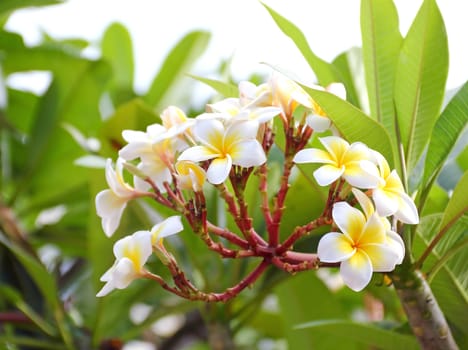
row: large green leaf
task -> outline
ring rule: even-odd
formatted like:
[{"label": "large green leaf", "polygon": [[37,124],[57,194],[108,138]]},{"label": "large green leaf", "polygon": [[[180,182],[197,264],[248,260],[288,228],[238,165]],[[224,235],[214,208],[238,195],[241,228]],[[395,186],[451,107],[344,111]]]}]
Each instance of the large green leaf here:
[{"label": "large green leaf", "polygon": [[309,88],[304,86],[306,90],[314,100],[318,103],[340,132],[349,142],[355,142],[359,141],[364,143],[371,148],[380,152],[387,160],[391,166],[395,163],[389,135],[383,126],[369,117],[360,110],[349,103],[330,93]]},{"label": "large green leaf", "polygon": [[296,325],[325,318],[341,318],[345,317],[343,308],[336,295],[331,292],[316,276],[314,272],[304,272],[287,279],[274,290],[278,298],[283,324],[285,335],[290,349],[310,349],[315,348],[319,349],[336,348],[340,348],[353,349],[355,344],[344,339],[330,338],[329,335],[322,332],[308,332],[296,329]]},{"label": "large green leaf", "polygon": [[371,117],[382,123],[390,135],[392,143],[395,141],[395,123],[394,100],[393,98],[396,67],[402,41],[401,35],[399,31],[398,15],[394,4],[392,0],[365,0],[361,2],[361,27],[364,65]]},{"label": "large green leaf", "polygon": [[124,101],[132,96],[134,72],[134,61],[132,43],[130,35],[125,26],[119,23],[113,23],[106,29],[101,43],[103,59],[107,60],[112,67],[113,71],[112,86],[114,101],[118,103]]},{"label": "large green leaf", "polygon": [[315,74],[319,84],[325,86],[333,82],[340,82],[341,78],[337,69],[331,64],[318,57],[311,49],[304,34],[302,32],[296,25],[281,15],[265,4],[262,3],[278,26],[283,32],[287,36],[292,40],[303,56]]},{"label": "large green leaf", "polygon": [[358,47],[354,47],[339,55],[333,60],[333,64],[338,70],[342,78],[342,82],[345,86],[346,92],[346,99],[357,107],[363,110],[368,110],[368,101],[367,92],[364,80],[363,64],[362,59],[362,50]]},{"label": "large green leaf", "polygon": [[235,85],[221,81],[213,79],[206,78],[194,75],[189,74],[188,76],[205,84],[209,86],[219,93],[220,94],[225,97],[238,97],[239,93],[238,89]]},{"label": "large green leaf", "polygon": [[423,183],[425,187],[425,191],[428,191],[440,172],[445,161],[461,135],[468,122],[468,81],[460,89],[454,97],[450,101],[437,121],[433,130],[427,153],[425,166]]},{"label": "large green leaf", "polygon": [[187,73],[190,67],[201,54],[203,53],[207,46],[210,38],[210,33],[203,31],[193,31],[185,36],[171,51],[167,56],[163,64],[152,83],[144,99],[148,104],[154,107],[158,107],[165,96],[167,96],[171,89],[173,89],[177,80]]},{"label": "large green leaf", "polygon": [[306,329],[312,331],[320,331],[334,337],[351,340],[367,346],[371,348],[376,348],[384,350],[403,349],[412,349],[416,350],[420,348],[416,338],[410,335],[401,334],[391,330],[385,329],[373,324],[360,323],[344,320],[318,320],[298,325],[296,329]]},{"label": "large green leaf", "polygon": [[28,7],[44,6],[48,5],[59,4],[64,2],[64,0],[2,0],[0,3],[0,14],[6,12],[21,8]]},{"label": "large green leaf", "polygon": [[407,167],[409,175],[415,167],[427,144],[435,122],[441,107],[448,70],[448,48],[445,27],[439,10],[434,0],[425,0],[419,11],[404,40],[400,54],[398,63],[395,86],[395,101],[400,138],[404,148]]},{"label": "large green leaf", "polygon": [[444,216],[441,222],[440,230],[448,225],[453,224],[453,221],[458,219],[468,211],[468,204],[466,196],[468,192],[468,171],[466,171],[456,186],[450,199],[444,212]]}]

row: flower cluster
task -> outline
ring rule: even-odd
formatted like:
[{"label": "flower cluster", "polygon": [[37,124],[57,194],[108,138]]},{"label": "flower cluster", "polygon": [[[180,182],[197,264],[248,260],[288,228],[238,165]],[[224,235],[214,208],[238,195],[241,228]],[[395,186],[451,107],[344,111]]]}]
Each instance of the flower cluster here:
[{"label": "flower cluster", "polygon": [[[206,112],[194,118],[188,118],[183,111],[172,105],[160,114],[161,122],[148,126],[146,131],[124,130],[121,135],[127,144],[120,150],[114,169],[111,159],[106,162],[106,177],[109,188],[99,193],[96,198],[96,208],[106,235],[111,237],[117,229],[128,201],[143,197],[150,198],[180,214],[166,219],[148,231],[139,231],[116,242],[114,247],[115,263],[101,278],[106,283],[97,296],[104,296],[114,289],[126,288],[134,279],[142,277],[153,279],[166,289],[182,297],[212,301],[227,300],[254,281],[267,266],[272,264],[289,272],[294,272],[319,267],[321,263],[339,263],[341,274],[346,284],[354,290],[360,290],[368,284],[374,271],[389,272],[404,259],[404,247],[402,240],[392,227],[387,217],[392,216],[401,222],[413,224],[418,223],[418,214],[411,198],[406,194],[396,171],[391,171],[383,155],[358,142],[350,144],[342,138],[324,111],[299,84],[275,72],[268,82],[257,86],[249,82],[239,83],[239,98],[228,98],[206,106]],[[248,277],[225,293],[209,294],[198,291],[184,276],[173,257],[164,248],[162,238],[183,230],[182,216],[210,249],[227,258],[263,257],[263,261]],[[279,229],[289,184],[289,175],[295,164],[318,163],[323,164],[312,174],[321,186],[330,186],[330,197],[322,216],[298,228],[283,242],[279,242]],[[231,232],[225,227],[218,227],[207,220],[204,190],[210,183],[218,190],[240,232]],[[267,192],[268,154],[275,142],[274,135],[279,131],[285,135],[283,176],[273,204]],[[267,237],[255,231],[242,194],[248,178],[253,174],[260,177],[260,190]],[[342,232],[330,232],[321,238],[317,254],[298,254],[292,251],[293,243],[317,227],[330,224]],[[169,286],[162,278],[147,271],[144,266],[153,252],[170,269],[176,287]],[[323,132],[329,130],[333,134],[319,139],[326,150],[305,148],[314,132]],[[316,87],[346,98],[342,84],[333,84],[326,88]],[[232,249],[211,236],[221,237],[239,249]],[[133,186],[124,178],[124,167],[133,177]],[[344,183],[352,187],[352,191],[345,192]],[[272,118],[279,118],[279,124],[279,128]],[[353,206],[360,204],[362,212]]]}]

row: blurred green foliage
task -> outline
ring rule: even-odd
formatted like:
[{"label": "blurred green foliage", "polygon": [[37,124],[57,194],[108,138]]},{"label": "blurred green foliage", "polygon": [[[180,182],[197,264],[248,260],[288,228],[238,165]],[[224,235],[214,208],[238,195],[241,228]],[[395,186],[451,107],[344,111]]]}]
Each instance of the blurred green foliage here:
[{"label": "blurred green foliage", "polygon": [[[158,349],[179,349],[185,340],[187,349],[207,349],[207,333],[217,325],[231,334],[238,348],[295,349],[317,348],[378,349],[418,348],[394,291],[377,275],[363,294],[327,287],[333,276],[319,277],[313,270],[293,276],[272,269],[252,288],[226,304],[210,305],[175,298],[150,281],[143,280],[101,299],[94,297],[102,284],[98,278],[113,263],[112,246],[122,236],[154,224],[153,218],[173,214],[151,203],[135,201],[127,209],[117,233],[111,240],[105,237],[95,211],[94,198],[105,186],[102,158],[115,158],[123,142],[121,131],[125,129],[143,130],[147,125],[160,121],[158,115],[167,104],[181,105],[192,117],[202,112],[188,105],[178,86],[199,80],[225,96],[237,95],[236,82],[186,76],[191,66],[207,47],[211,35],[203,31],[192,31],[175,44],[147,91],[138,94],[134,89],[134,57],[131,37],[123,25],[115,23],[107,27],[100,44],[100,59],[88,59],[82,51],[91,44],[83,40],[56,40],[46,36],[40,45],[26,47],[20,35],[0,29],[0,93],[8,98],[0,108],[0,345],[7,349],[81,349],[102,348],[135,339],[146,339],[159,345]],[[468,346],[467,324],[468,306],[468,272],[466,265],[468,251],[466,194],[468,190],[467,170],[466,125],[468,118],[468,84],[463,85],[440,114],[447,71],[447,40],[442,19],[434,0],[425,0],[407,36],[402,37],[398,29],[398,15],[392,1],[363,0],[361,8],[362,49],[354,48],[328,63],[314,54],[305,36],[296,25],[265,5],[267,10],[282,31],[293,40],[322,85],[335,81],[344,83],[349,94],[347,102],[320,91],[307,89],[348,140],[365,142],[385,155],[400,172],[405,169],[416,202],[424,217],[412,233],[414,250],[410,253],[416,260],[443,229],[448,232],[423,264],[423,271],[429,273],[431,285],[461,348]],[[191,279],[206,290],[221,290],[238,282],[251,267],[247,261],[224,261],[208,250],[198,237],[187,232],[172,241],[171,249]],[[320,211],[326,194],[314,182],[309,168],[303,167],[291,184],[282,231],[288,232]],[[10,75],[32,71],[49,72],[51,79],[46,90],[40,94],[15,89],[4,83]],[[10,1],[0,2],[0,17],[4,24],[10,13],[20,7],[52,4],[60,1]],[[176,314],[183,318],[171,334],[159,334],[150,327],[157,321]],[[148,306],[147,315],[137,323],[130,317],[131,309],[142,302]],[[315,248],[321,232],[315,232],[300,244],[300,248],[309,251]],[[442,171],[449,171],[455,179],[450,188],[440,186],[437,181]],[[250,184],[246,194],[250,203],[260,203],[255,184]],[[370,316],[374,307],[384,307],[384,318],[374,322]],[[252,204],[256,229],[263,227],[257,206]],[[208,201],[211,214],[219,210],[217,194]],[[168,273],[158,264],[151,260],[151,269],[163,277]],[[395,131],[396,123],[403,138],[398,140]],[[361,111],[370,105],[370,116]]]}]

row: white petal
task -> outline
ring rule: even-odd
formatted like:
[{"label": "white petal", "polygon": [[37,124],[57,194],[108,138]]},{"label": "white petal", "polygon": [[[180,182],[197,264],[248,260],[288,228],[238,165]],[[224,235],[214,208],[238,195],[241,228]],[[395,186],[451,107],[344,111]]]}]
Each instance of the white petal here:
[{"label": "white petal", "polygon": [[123,130],[122,132],[122,136],[125,141],[129,143],[138,142],[150,142],[150,139],[146,133],[142,131],[128,130]]},{"label": "white petal", "polygon": [[378,170],[375,164],[367,160],[362,160],[358,162],[353,162],[346,164],[346,168],[343,176],[350,185],[360,188],[364,188],[368,189],[377,187],[381,180],[379,176]]},{"label": "white petal", "polygon": [[265,123],[269,121],[282,112],[282,109],[278,107],[270,106],[272,107],[262,107],[254,109],[252,109],[251,113],[250,111],[249,118],[257,120],[260,123]]},{"label": "white petal", "polygon": [[132,260],[129,259],[125,257],[120,259],[115,266],[112,274],[112,278],[110,282],[112,281],[115,288],[119,289],[123,289],[127,287],[134,279],[138,277],[138,273],[135,269]]},{"label": "white petal", "polygon": [[417,209],[412,199],[405,193],[401,193],[401,199],[399,207],[397,211],[394,216],[400,221],[409,224],[419,224],[419,217]]},{"label": "white petal", "polygon": [[181,220],[181,216],[171,216],[166,219],[162,222],[154,226],[151,230],[152,235],[157,234],[156,240],[157,239],[158,239],[173,235],[183,230],[183,226]]},{"label": "white petal", "polygon": [[373,199],[376,206],[376,209],[379,215],[385,217],[394,214],[398,209],[399,202],[397,194],[390,193],[378,188],[373,190]]},{"label": "white petal", "polygon": [[346,100],[346,91],[345,86],[341,83],[331,83],[326,87],[326,91],[327,91],[339,97],[344,100]]},{"label": "white petal", "polygon": [[96,295],[96,297],[101,297],[105,296],[115,289],[115,287],[112,281],[108,281]]},{"label": "white petal", "polygon": [[333,165],[324,165],[314,171],[313,175],[319,185],[323,186],[327,186],[335,181],[340,178],[340,177],[344,172],[344,167],[340,168],[338,168]]},{"label": "white petal", "polygon": [[214,119],[198,119],[193,128],[193,132],[196,138],[206,146],[209,145],[216,148],[221,148],[220,144],[223,138],[225,131],[224,126],[221,121]]},{"label": "white petal", "polygon": [[226,131],[224,139],[224,143],[226,146],[246,139],[254,139],[256,138],[259,125],[258,121],[252,120],[248,121],[244,121],[230,124]]},{"label": "white petal", "polygon": [[266,157],[263,148],[257,140],[246,140],[236,144],[231,151],[230,155],[232,158],[232,162],[233,164],[248,168],[254,166],[258,166],[266,162]]},{"label": "white petal", "polygon": [[310,149],[305,149],[301,150],[294,156],[293,161],[296,163],[316,163],[333,164],[336,162],[335,161],[331,159],[329,154],[328,153],[324,151],[319,149],[309,148]]},{"label": "white petal", "polygon": [[115,195],[112,191],[108,190],[104,190],[99,193],[96,197],[96,209],[97,215],[102,218],[102,227],[106,235],[109,237],[113,234],[119,225],[122,214],[127,204],[127,200],[119,197]]},{"label": "white petal", "polygon": [[373,214],[375,210],[373,205],[372,202],[368,196],[361,191],[356,188],[352,188],[352,191],[354,195],[361,207],[364,212],[366,217],[368,218]]},{"label": "white petal", "polygon": [[334,136],[326,136],[328,137],[319,138],[320,141],[324,146],[330,155],[334,155],[335,157],[339,159],[340,158],[346,153],[350,146],[349,143],[340,137]]},{"label": "white petal", "polygon": [[405,248],[404,243],[400,235],[393,231],[388,230],[387,233],[387,244],[395,251],[398,256],[398,260],[397,258],[396,264],[401,264],[403,260],[405,253]]},{"label": "white petal", "polygon": [[393,248],[386,244],[371,244],[367,245],[363,245],[362,248],[370,259],[373,267],[373,271],[378,272],[388,272],[394,270],[396,264],[399,259],[399,255]]},{"label": "white petal", "polygon": [[215,184],[219,184],[225,181],[228,176],[232,166],[232,162],[231,158],[228,154],[227,157],[214,159],[211,163],[207,171],[207,178],[210,183]]},{"label": "white petal", "polygon": [[342,232],[348,235],[354,242],[358,242],[364,228],[366,221],[362,212],[355,208],[350,206],[347,202],[338,202],[334,204],[332,211],[332,216],[335,223]]},{"label": "white petal", "polygon": [[320,240],[318,245],[317,252],[319,259],[324,262],[340,262],[349,259],[356,251],[348,237],[341,233],[335,232],[331,232],[324,235]]},{"label": "white petal", "polygon": [[372,276],[372,265],[370,260],[368,256],[364,253],[358,250],[351,258],[345,261],[341,262],[340,270],[340,274],[343,279],[344,283],[350,288],[355,291],[360,291],[365,288],[370,281]]},{"label": "white petal", "polygon": [[215,151],[204,146],[194,146],[186,150],[178,157],[178,161],[183,160],[189,160],[194,162],[203,161],[215,158],[221,155]]},{"label": "white petal", "polygon": [[128,161],[138,158],[142,158],[141,157],[152,153],[152,144],[148,142],[133,142],[128,144],[121,149],[119,151],[119,157],[120,157]]},{"label": "white petal", "polygon": [[306,121],[309,127],[310,127],[316,132],[323,132],[329,129],[331,125],[331,121],[329,118],[322,116],[314,114],[308,116]]}]

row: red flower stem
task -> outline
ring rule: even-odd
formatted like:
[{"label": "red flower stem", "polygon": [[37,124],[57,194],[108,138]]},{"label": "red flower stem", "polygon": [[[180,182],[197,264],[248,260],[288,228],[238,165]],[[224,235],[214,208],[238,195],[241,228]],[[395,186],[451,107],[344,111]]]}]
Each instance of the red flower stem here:
[{"label": "red flower stem", "polygon": [[162,288],[178,296],[183,298],[188,299],[188,294],[185,293],[177,289],[170,286],[165,282],[163,278],[148,271],[144,271],[142,275],[142,277],[156,281]]},{"label": "red flower stem", "polygon": [[237,218],[239,215],[239,211],[235,202],[234,198],[228,191],[225,184],[223,183],[218,185],[215,187],[219,190],[222,197],[226,203],[228,208],[229,213],[234,217],[232,218]]},{"label": "red flower stem", "polygon": [[312,221],[305,225],[296,227],[292,234],[276,249],[276,254],[281,255],[285,253],[292,248],[295,242],[302,237],[308,235],[312,230],[325,225],[329,225],[333,222],[331,220],[325,217],[320,217]]},{"label": "red flower stem", "polygon": [[305,260],[296,264],[292,264],[287,262],[285,262],[281,259],[277,257],[272,258],[272,264],[281,269],[289,273],[293,274],[297,272],[315,269],[318,269],[319,263],[318,257],[314,260]]},{"label": "red flower stem", "polygon": [[268,193],[267,177],[268,169],[266,163],[261,165],[259,169],[259,189],[261,197],[261,208],[269,237],[270,242],[275,239],[271,236],[274,231],[273,228],[273,220],[270,209],[268,197]]},{"label": "red flower stem", "polygon": [[229,230],[228,229],[224,229],[215,225],[208,221],[207,222],[207,227],[208,231],[218,236],[222,237],[226,239],[230,242],[244,249],[248,249],[249,245],[249,243],[245,240],[241,238]]},{"label": "red flower stem", "polygon": [[197,299],[202,300],[209,302],[225,302],[235,297],[246,288],[254,283],[261,275],[270,264],[267,260],[263,259],[261,263],[247,276],[236,285],[232,287],[227,289],[221,293],[203,293],[201,292]]},{"label": "red flower stem", "polygon": [[180,212],[184,212],[185,210],[185,206],[184,199],[179,197],[177,193],[172,190],[168,182],[164,182],[164,184],[163,184],[167,192],[169,198],[172,199],[173,204],[174,202],[174,207]]},{"label": "red flower stem", "polygon": [[149,183],[154,192],[155,193],[148,192],[147,195],[151,197],[161,204],[169,208],[175,209],[175,208],[174,204],[163,196],[160,191],[152,180],[149,177],[144,180]]}]

